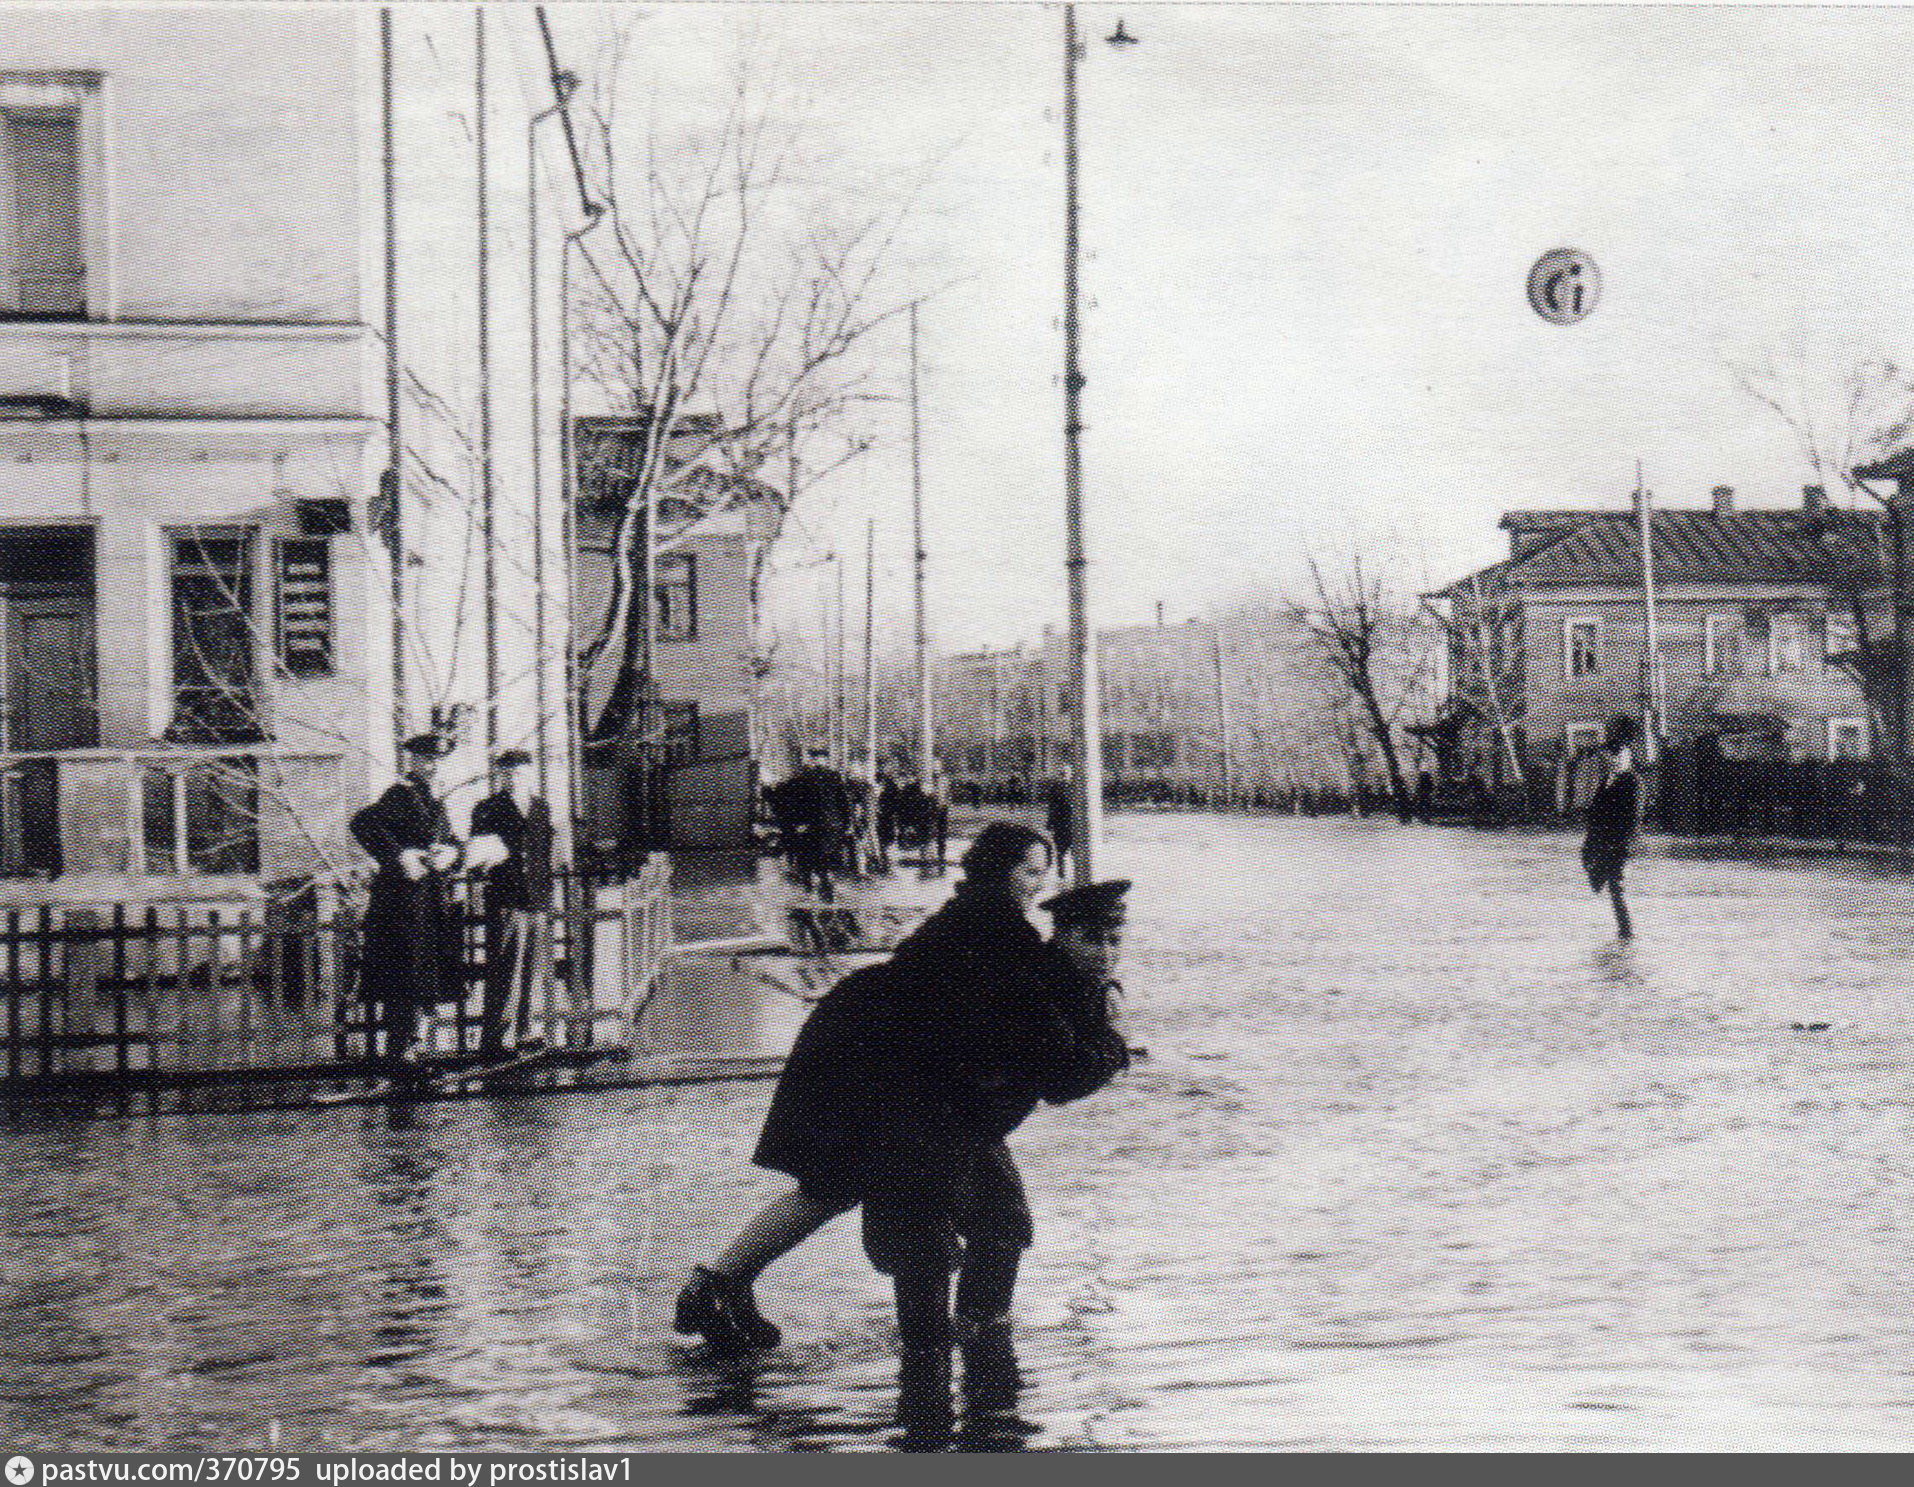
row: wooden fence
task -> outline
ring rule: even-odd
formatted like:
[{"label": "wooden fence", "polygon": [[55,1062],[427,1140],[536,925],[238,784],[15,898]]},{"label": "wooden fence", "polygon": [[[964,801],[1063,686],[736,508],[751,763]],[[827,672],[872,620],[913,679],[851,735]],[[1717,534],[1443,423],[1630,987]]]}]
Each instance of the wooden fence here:
[{"label": "wooden fence", "polygon": [[1911,801],[1891,762],[1852,760],[1821,761],[1727,760],[1687,747],[1668,750],[1654,793],[1656,819],[1667,829],[1681,835],[1825,840],[1835,843],[1891,843],[1907,839]]},{"label": "wooden fence", "polygon": [[[358,994],[360,894],[318,886],[289,900],[259,904],[198,902],[0,910],[0,1087],[22,1089],[79,1080],[161,1083],[327,1073],[361,1066],[378,1054],[377,1019]],[[624,1040],[654,986],[672,937],[667,859],[655,855],[634,872],[562,875],[551,916],[552,972],[530,1012],[531,1032],[557,1047],[579,1048]],[[483,889],[477,881],[461,880],[452,889],[464,920],[464,995],[432,1010],[426,1042],[436,1055],[475,1052],[480,1038],[484,966]]]}]

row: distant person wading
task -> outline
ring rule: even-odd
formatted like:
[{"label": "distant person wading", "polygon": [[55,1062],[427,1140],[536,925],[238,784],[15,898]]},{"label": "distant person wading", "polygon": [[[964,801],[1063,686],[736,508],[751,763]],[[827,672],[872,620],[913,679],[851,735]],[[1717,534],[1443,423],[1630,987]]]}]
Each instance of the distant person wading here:
[{"label": "distant person wading", "polygon": [[1632,938],[1632,922],[1624,896],[1624,871],[1639,824],[1640,782],[1633,763],[1632,746],[1638,735],[1638,726],[1630,716],[1618,715],[1609,722],[1604,739],[1605,780],[1588,805],[1582,859],[1593,893],[1609,892],[1619,937]]}]

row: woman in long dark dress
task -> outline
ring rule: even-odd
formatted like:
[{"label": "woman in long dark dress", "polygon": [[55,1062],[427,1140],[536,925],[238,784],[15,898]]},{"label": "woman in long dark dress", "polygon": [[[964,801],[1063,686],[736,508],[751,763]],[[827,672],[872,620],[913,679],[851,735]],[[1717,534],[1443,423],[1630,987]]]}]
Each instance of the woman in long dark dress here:
[{"label": "woman in long dark dress", "polygon": [[952,898],[907,938],[888,961],[847,975],[818,1005],[796,1039],[770,1108],[753,1161],[797,1178],[798,1188],[764,1208],[714,1263],[697,1268],[678,1299],[675,1326],[726,1350],[775,1346],[780,1333],[757,1312],[751,1289],[755,1276],[837,1214],[863,1204],[865,1249],[878,1269],[894,1276],[906,1351],[949,1352],[949,1277],[963,1260],[958,1312],[1001,1313],[1031,1228],[1020,1182],[1001,1141],[1040,1098],[1075,1098],[1110,1076],[1085,1078],[1084,1063],[1109,1058],[1108,1041],[1065,1015],[1063,963],[1027,917],[1049,874],[1050,848],[1042,834],[1020,824],[992,823],[963,858],[964,876]]}]

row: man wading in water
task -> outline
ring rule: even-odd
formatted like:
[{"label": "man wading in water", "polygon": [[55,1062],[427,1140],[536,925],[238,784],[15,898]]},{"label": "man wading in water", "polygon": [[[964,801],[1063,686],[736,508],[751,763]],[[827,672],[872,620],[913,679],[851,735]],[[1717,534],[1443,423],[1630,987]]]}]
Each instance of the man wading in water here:
[{"label": "man wading in water", "polygon": [[[963,858],[964,877],[952,899],[908,936],[889,961],[848,975],[821,1001],[798,1036],[772,1102],[754,1161],[798,1178],[799,1189],[765,1207],[711,1267],[698,1266],[678,1299],[674,1326],[726,1352],[776,1346],[780,1331],[757,1312],[751,1288],[755,1276],[837,1214],[863,1204],[865,1252],[895,1283],[906,1393],[948,1393],[952,1336],[969,1344],[993,1335],[1004,1348],[1021,1251],[1031,1242],[1031,1219],[1020,1176],[1003,1140],[1043,1099],[1059,1104],[1096,1091],[1129,1062],[1110,1017],[1111,972],[1119,949],[1127,881],[1090,885],[1049,899],[1057,934],[1046,943],[1026,918],[1051,865],[1048,841],[1030,828],[1001,822],[987,826]],[[953,1330],[951,1280],[958,1274]]]},{"label": "man wading in water", "polygon": [[1633,764],[1632,745],[1638,734],[1637,723],[1631,718],[1620,714],[1610,721],[1604,739],[1606,779],[1588,806],[1582,860],[1593,891],[1599,894],[1606,887],[1611,900],[1620,939],[1632,939],[1632,924],[1624,897],[1623,874],[1639,822],[1640,781]]}]

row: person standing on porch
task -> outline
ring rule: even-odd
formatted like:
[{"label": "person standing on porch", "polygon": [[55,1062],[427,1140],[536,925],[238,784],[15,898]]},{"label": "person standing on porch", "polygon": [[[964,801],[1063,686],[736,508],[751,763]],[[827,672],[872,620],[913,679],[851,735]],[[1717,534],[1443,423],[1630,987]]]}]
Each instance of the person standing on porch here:
[{"label": "person standing on porch", "polygon": [[529,1036],[532,1005],[546,992],[551,962],[550,910],[553,896],[553,826],[548,802],[535,793],[536,775],[532,756],[522,749],[507,749],[494,762],[501,788],[474,807],[471,824],[474,847],[482,836],[496,837],[502,845],[502,858],[485,873],[485,981],[480,1056],[496,1058],[511,1047],[526,1051],[536,1044]]},{"label": "person standing on porch", "polygon": [[1588,805],[1582,860],[1593,892],[1608,890],[1620,939],[1632,939],[1632,923],[1624,897],[1623,878],[1625,866],[1639,825],[1640,781],[1633,762],[1632,746],[1638,734],[1638,725],[1627,715],[1617,715],[1608,723],[1603,745],[1607,777]]},{"label": "person standing on porch", "polygon": [[408,738],[401,749],[404,778],[351,818],[350,829],[356,841],[378,863],[362,928],[360,983],[369,1021],[383,1029],[383,1058],[401,1070],[411,1066],[419,1010],[463,996],[462,916],[449,897],[449,877],[464,861],[444,806],[433,790],[439,762],[450,750],[450,742],[440,733],[427,733]]}]

